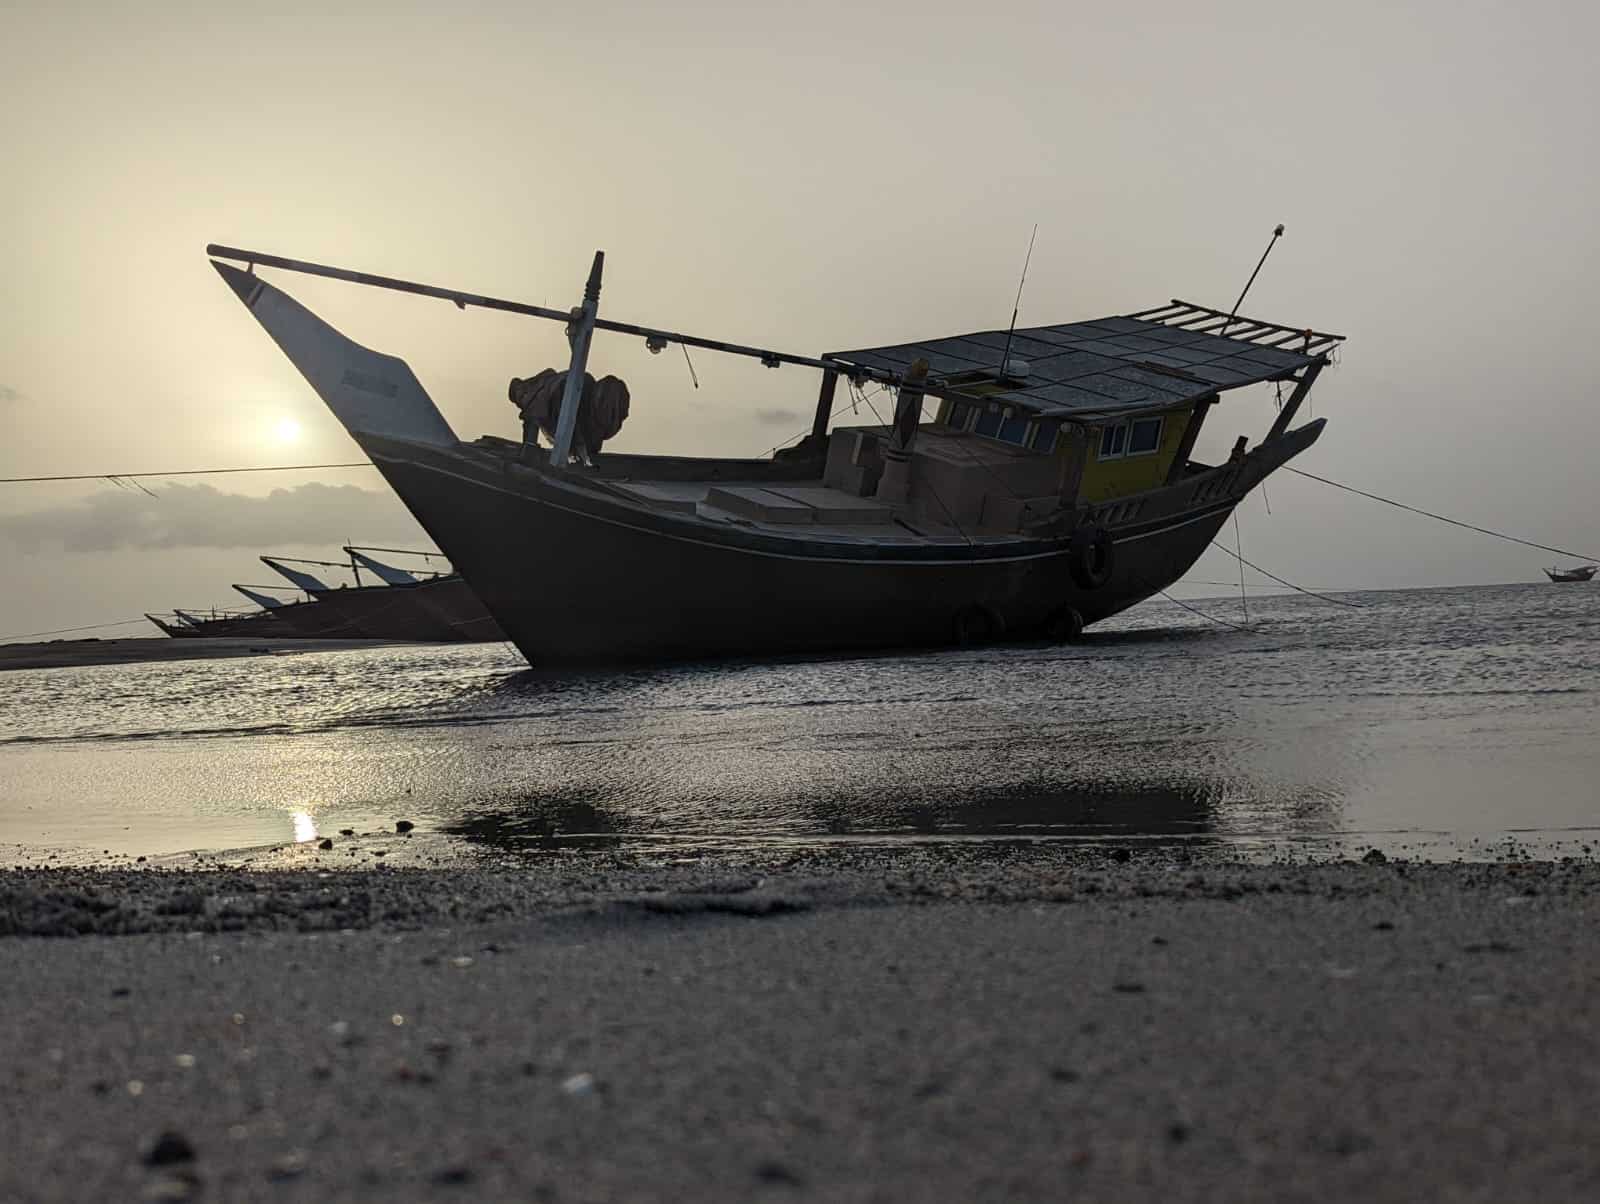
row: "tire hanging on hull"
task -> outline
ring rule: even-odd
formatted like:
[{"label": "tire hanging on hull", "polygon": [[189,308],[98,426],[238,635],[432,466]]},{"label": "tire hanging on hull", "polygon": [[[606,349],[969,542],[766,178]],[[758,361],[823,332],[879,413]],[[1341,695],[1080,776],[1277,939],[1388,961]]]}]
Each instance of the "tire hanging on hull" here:
[{"label": "tire hanging on hull", "polygon": [[958,646],[969,647],[978,646],[996,641],[1004,637],[1005,625],[1004,618],[989,606],[973,605],[962,609],[957,613],[953,622],[953,640]]},{"label": "tire hanging on hull", "polygon": [[1069,543],[1069,569],[1074,580],[1083,590],[1095,590],[1105,585],[1111,578],[1115,560],[1115,543],[1108,529],[1097,524],[1085,524],[1074,531]]},{"label": "tire hanging on hull", "polygon": [[1085,624],[1082,614],[1070,606],[1062,606],[1052,613],[1046,621],[1044,630],[1047,637],[1054,642],[1063,643],[1074,641],[1082,634]]}]

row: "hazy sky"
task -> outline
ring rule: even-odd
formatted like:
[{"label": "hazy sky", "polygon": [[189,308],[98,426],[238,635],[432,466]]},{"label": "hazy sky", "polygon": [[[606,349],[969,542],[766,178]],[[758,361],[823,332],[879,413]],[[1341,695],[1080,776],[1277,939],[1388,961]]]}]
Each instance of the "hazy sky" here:
[{"label": "hazy sky", "polygon": [[[1350,336],[1313,400],[1331,424],[1304,468],[1558,546],[1599,550],[1597,341],[1587,294],[1596,255],[1596,9],[1586,4],[1437,3],[851,4],[260,4],[23,4],[0,14],[0,252],[0,476],[332,461],[360,458],[342,430],[209,267],[202,248],[215,241],[560,306],[576,303],[593,249],[606,249],[605,314],[808,353],[1005,325],[1031,225],[1040,224],[1021,321],[1038,324],[1143,308],[1175,296],[1227,307],[1277,221],[1288,227],[1244,310]],[[0,545],[12,587],[0,594],[0,636],[228,599],[228,582],[261,580],[257,554],[422,538],[370,470],[145,483],[158,497],[101,485],[0,485]],[[1552,557],[1445,528],[1282,474],[1240,509],[1246,556],[1311,587],[1389,586],[1531,580]],[[566,360],[558,326],[281,274],[277,281],[357,340],[406,357],[461,435],[516,432],[505,381]],[[591,364],[629,380],[634,408],[616,449],[757,454],[806,426],[816,376],[700,354],[696,392],[677,351],[652,359],[637,341],[601,336]],[[1269,424],[1270,392],[1232,393],[1212,418],[1206,452]],[[1232,562],[1212,551],[1193,576],[1228,579]]]}]

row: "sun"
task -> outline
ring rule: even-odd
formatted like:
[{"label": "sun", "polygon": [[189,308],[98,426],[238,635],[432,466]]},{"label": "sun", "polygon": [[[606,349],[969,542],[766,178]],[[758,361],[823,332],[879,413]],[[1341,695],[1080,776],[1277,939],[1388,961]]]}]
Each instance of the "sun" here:
[{"label": "sun", "polygon": [[275,436],[280,443],[288,444],[298,442],[302,433],[302,426],[296,419],[286,417],[278,421],[274,427]]}]

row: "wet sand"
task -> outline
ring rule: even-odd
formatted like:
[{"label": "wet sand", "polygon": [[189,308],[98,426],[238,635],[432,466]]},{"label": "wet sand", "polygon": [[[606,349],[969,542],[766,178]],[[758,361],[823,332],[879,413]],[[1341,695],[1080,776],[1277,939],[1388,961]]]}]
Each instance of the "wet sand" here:
[{"label": "wet sand", "polygon": [[[0,874],[1,1198],[439,1199],[658,1200],[1142,1199],[1237,1200],[1593,1199],[1600,1188],[1599,866],[1593,864],[1224,866],[1168,852],[1092,855],[1055,846],[963,850],[850,851],[651,862],[616,854],[551,854],[510,870],[319,872],[20,870]],[[163,1153],[195,1156],[147,1166],[152,1141],[170,1129]]]},{"label": "wet sand", "polygon": [[211,638],[148,638],[64,640],[36,643],[0,644],[0,670],[55,668],[60,667],[272,655],[386,646],[390,641],[363,639],[340,640]]}]

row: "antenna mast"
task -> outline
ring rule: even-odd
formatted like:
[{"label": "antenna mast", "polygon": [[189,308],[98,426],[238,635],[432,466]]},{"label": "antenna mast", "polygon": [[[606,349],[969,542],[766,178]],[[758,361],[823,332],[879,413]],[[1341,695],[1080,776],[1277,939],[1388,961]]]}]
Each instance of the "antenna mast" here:
[{"label": "antenna mast", "polygon": [[1284,234],[1285,226],[1280,222],[1275,228],[1272,236],[1267,246],[1230,312],[1226,321],[1218,334],[1225,337],[1236,315],[1239,308],[1276,242]]},{"label": "antenna mast", "polygon": [[1020,300],[1025,283],[1027,270],[1031,260],[1031,254],[1037,234],[1038,226],[1035,222],[1032,232],[1014,304],[1014,308],[1007,334],[998,375],[1003,379],[1006,375],[1009,358],[1009,352],[1020,307]]}]

